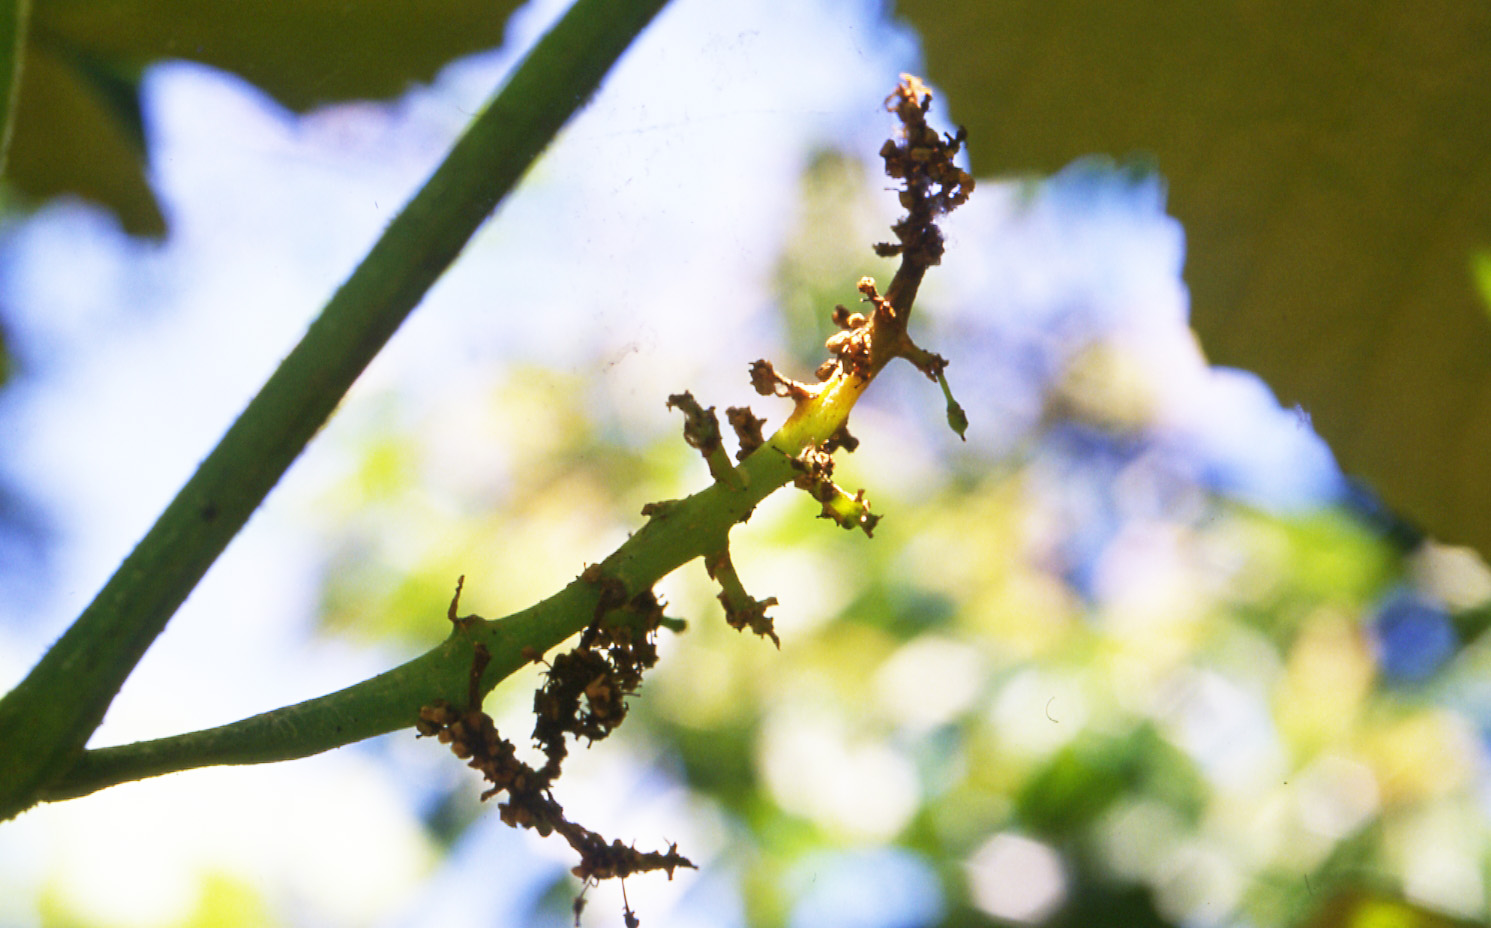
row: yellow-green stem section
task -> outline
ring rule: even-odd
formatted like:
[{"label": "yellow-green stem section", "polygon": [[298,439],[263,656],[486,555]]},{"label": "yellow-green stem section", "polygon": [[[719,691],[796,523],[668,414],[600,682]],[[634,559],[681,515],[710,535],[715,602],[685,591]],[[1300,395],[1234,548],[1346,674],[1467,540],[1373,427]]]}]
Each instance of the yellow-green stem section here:
[{"label": "yellow-green stem section", "polygon": [[874,378],[839,372],[820,387],[820,393],[811,401],[800,405],[767,444],[796,455],[811,446],[824,443],[847,423],[850,411]]}]

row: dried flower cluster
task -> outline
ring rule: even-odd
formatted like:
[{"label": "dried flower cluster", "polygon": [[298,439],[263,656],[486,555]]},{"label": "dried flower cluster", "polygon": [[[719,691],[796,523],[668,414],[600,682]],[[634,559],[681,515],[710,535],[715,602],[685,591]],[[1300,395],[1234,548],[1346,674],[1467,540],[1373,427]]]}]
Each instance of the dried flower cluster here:
[{"label": "dried flower cluster", "polygon": [[896,113],[902,124],[901,141],[888,140],[880,152],[887,175],[904,183],[898,199],[908,213],[891,228],[899,242],[876,245],[876,253],[884,257],[900,254],[908,261],[923,267],[939,264],[945,244],[934,220],[966,202],[974,187],[974,178],[952,162],[966,139],[966,133],[961,127],[955,135],[940,134],[926,124],[932,96],[920,79],[910,75],[902,75],[902,81],[886,101],[887,108]]},{"label": "dried flower cluster", "polygon": [[[492,784],[480,797],[483,801],[506,792],[508,798],[498,805],[502,821],[513,827],[531,828],[545,836],[557,832],[581,855],[572,872],[585,883],[647,871],[666,870],[671,878],[675,868],[695,866],[670,846],[666,852],[642,852],[617,840],[608,843],[602,836],[568,819],[551,791],[568,753],[567,737],[602,740],[622,722],[628,709],[626,699],[639,688],[644,671],[656,663],[655,633],[663,618],[661,605],[650,590],[623,603],[610,602],[604,592],[595,617],[575,648],[552,661],[543,686],[535,693],[533,740],[546,759],[537,770],[519,758],[513,743],[499,735],[491,718],[481,710],[479,680],[489,658],[486,648],[477,644],[467,706],[461,710],[442,700],[422,709],[416,726],[420,735],[436,737]],[[458,627],[463,620],[456,617],[461,587],[459,583],[448,614]],[[586,579],[607,587],[593,568]]]}]

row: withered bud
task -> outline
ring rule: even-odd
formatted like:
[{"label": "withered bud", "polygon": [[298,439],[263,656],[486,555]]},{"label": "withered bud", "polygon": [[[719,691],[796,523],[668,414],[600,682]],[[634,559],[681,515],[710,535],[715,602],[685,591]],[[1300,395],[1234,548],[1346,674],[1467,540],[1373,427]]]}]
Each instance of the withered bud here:
[{"label": "withered bud", "polygon": [[851,435],[846,424],[840,427],[822,446],[823,451],[830,454],[839,449],[851,453],[857,450],[860,443],[859,439]]},{"label": "withered bud", "polygon": [[752,363],[750,367],[750,383],[757,393],[763,396],[771,396],[776,395],[776,389],[780,379],[771,362],[761,359]]},{"label": "withered bud", "polygon": [[742,461],[764,443],[763,427],[766,420],[755,416],[748,407],[727,407],[725,418],[736,434],[740,446],[735,458]]},{"label": "withered bud", "polygon": [[684,437],[687,443],[707,455],[719,448],[721,443],[721,434],[714,406],[703,408],[688,391],[668,397],[667,407],[680,409],[685,415]]}]

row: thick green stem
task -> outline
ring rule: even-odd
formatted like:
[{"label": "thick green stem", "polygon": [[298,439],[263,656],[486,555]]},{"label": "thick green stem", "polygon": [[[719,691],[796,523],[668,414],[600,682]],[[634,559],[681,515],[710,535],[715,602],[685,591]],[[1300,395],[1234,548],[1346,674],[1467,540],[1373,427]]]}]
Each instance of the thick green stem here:
[{"label": "thick green stem", "polygon": [[591,615],[600,596],[595,588],[577,581],[551,598],[498,624],[476,619],[453,633],[441,646],[387,672],[334,693],[215,728],[149,741],[85,751],[65,774],[42,790],[44,802],[74,798],[123,782],[210,765],[271,763],[303,757],[413,725],[420,708],[441,698],[458,705],[465,704],[476,641],[484,643],[493,657],[484,678],[487,690],[526,663],[525,646],[545,650],[575,631],[563,619]]},{"label": "thick green stem", "polygon": [[172,614],[327,418],[347,389],[571,115],[594,94],[606,72],[667,0],[580,0],[540,42],[454,146],[444,162],[398,216],[152,528],[83,613],[20,684],[0,701],[0,740],[6,759],[0,766],[0,819],[9,818],[33,804],[44,787],[75,764],[120,686]]},{"label": "thick green stem", "polygon": [[30,0],[0,0],[0,176],[4,172],[17,109],[29,21]]}]

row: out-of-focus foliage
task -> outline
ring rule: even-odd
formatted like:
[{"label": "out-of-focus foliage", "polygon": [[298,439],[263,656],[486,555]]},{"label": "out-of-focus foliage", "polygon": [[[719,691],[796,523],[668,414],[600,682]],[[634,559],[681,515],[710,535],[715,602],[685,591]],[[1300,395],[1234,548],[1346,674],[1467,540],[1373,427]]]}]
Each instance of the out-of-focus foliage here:
[{"label": "out-of-focus foliage", "polygon": [[[936,391],[908,369],[892,373],[855,418],[861,449],[839,463],[843,486],[865,486],[882,521],[872,540],[836,529],[795,493],[767,505],[733,535],[742,577],[756,596],[777,596],[781,652],[725,627],[712,587],[696,564],[666,584],[670,612],[690,620],[687,633],[671,636],[618,738],[655,753],[729,835],[692,880],[730,880],[751,925],[1314,926],[1451,926],[1485,918],[1490,845],[1483,802],[1491,652],[1481,637],[1491,578],[1473,553],[1427,544],[1409,550],[1354,507],[1263,510],[1215,490],[1156,420],[1154,399],[1125,343],[1073,322],[1038,339],[1041,412],[1013,427],[989,404],[969,405],[973,442],[966,450],[942,431]],[[707,478],[677,434],[623,438],[604,380],[525,371],[507,378],[480,420],[409,413],[372,443],[332,525],[353,521],[332,561],[328,617],[340,625],[393,630],[396,615],[432,635],[430,609],[458,573],[480,571],[484,615],[528,604],[631,525],[640,501],[677,495]],[[822,338],[814,323],[875,263],[844,239],[873,230],[875,183],[856,161],[824,154],[811,162],[779,272],[784,328],[796,349]],[[997,362],[977,332],[961,340],[928,341],[951,356],[954,387]],[[456,435],[474,430],[507,436],[499,460],[461,460]],[[433,820],[449,836],[477,812],[453,798]],[[978,262],[982,242],[955,229],[947,262]],[[525,724],[521,686],[500,691],[508,726]],[[573,890],[562,881],[541,904],[558,920]],[[942,329],[935,285],[923,297],[923,327]],[[426,495],[432,484],[460,506],[442,509]],[[757,406],[776,423],[784,410]]]},{"label": "out-of-focus foliage", "polygon": [[296,111],[335,101],[388,97],[404,92],[412,82],[430,80],[438,68],[456,57],[498,45],[515,2],[329,2],[325,0],[276,0],[207,4],[178,0],[35,0],[5,181],[30,199],[72,194],[106,205],[132,235],[164,235],[167,223],[148,181],[148,133],[142,121],[137,82],[146,65],[164,59],[187,59],[237,73]]},{"label": "out-of-focus foliage", "polygon": [[1365,893],[1350,892],[1341,894],[1320,910],[1319,914],[1309,922],[1306,928],[1469,928],[1482,922],[1448,918],[1392,898]]},{"label": "out-of-focus foliage", "polygon": [[1302,403],[1347,470],[1370,481],[1389,504],[1438,538],[1491,552],[1491,407],[1491,337],[1472,267],[1491,235],[1491,6],[1454,0],[1298,4],[1282,0],[1116,3],[1099,0],[898,0],[897,9],[923,36],[929,80],[946,91],[954,119],[969,126],[975,173],[1054,172],[1081,155],[1149,156],[1170,185],[1170,209],[1185,225],[1194,323],[1212,360],[1260,373],[1287,405]]}]

